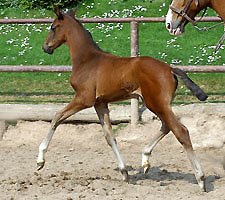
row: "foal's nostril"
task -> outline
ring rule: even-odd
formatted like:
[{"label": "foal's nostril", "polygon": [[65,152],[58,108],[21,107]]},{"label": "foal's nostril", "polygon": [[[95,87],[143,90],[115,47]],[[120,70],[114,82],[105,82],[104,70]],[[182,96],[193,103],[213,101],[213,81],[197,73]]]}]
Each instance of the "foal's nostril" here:
[{"label": "foal's nostril", "polygon": [[171,24],[169,23],[167,23],[166,27],[167,29],[171,29]]}]

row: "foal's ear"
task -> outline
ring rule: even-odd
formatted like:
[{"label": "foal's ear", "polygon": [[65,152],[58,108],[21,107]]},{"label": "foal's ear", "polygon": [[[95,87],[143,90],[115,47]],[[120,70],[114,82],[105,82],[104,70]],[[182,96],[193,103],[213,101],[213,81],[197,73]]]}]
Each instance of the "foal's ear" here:
[{"label": "foal's ear", "polygon": [[73,17],[74,17],[78,9],[78,4],[74,9],[69,12],[69,15]]},{"label": "foal's ear", "polygon": [[58,19],[63,20],[63,14],[62,14],[57,6],[55,6],[54,9],[55,14],[57,15]]},{"label": "foal's ear", "polygon": [[197,7],[199,6],[199,0],[196,0],[194,1]]}]

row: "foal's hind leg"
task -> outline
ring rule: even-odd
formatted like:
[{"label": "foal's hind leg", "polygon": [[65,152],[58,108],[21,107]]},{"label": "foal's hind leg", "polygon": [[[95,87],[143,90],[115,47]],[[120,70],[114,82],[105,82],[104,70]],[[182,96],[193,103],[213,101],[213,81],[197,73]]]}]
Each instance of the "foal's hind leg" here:
[{"label": "foal's hind leg", "polygon": [[116,157],[118,162],[119,168],[123,176],[123,180],[127,182],[129,182],[129,178],[127,170],[123,161],[118,150],[116,140],[113,134],[110,119],[109,114],[109,110],[107,104],[103,103],[101,104],[97,104],[95,105],[95,109],[96,111],[102,126],[105,136],[107,142],[112,149]]},{"label": "foal's hind leg", "polygon": [[183,146],[187,153],[189,159],[195,171],[195,176],[199,185],[201,191],[206,191],[205,186],[205,179],[204,174],[199,163],[193,150],[192,144],[190,138],[189,133],[186,127],[178,121],[176,117],[172,111],[171,108],[169,108],[164,111],[166,111],[161,116],[169,128],[174,134],[178,140]]},{"label": "foal's hind leg", "polygon": [[65,108],[58,112],[56,114],[54,118],[51,123],[51,127],[48,134],[44,140],[42,142],[39,147],[39,152],[37,160],[37,169],[39,170],[43,168],[45,163],[45,154],[47,151],[47,149],[55,131],[58,125],[64,120],[74,114],[81,110],[86,108],[87,107],[80,103],[81,102],[76,96]]},{"label": "foal's hind leg", "polygon": [[144,170],[144,173],[147,173],[150,168],[149,158],[150,158],[151,153],[153,149],[162,138],[169,133],[170,130],[169,130],[164,122],[165,121],[162,121],[162,125],[160,131],[158,133],[149,144],[145,147],[143,152],[142,155],[142,166]]}]

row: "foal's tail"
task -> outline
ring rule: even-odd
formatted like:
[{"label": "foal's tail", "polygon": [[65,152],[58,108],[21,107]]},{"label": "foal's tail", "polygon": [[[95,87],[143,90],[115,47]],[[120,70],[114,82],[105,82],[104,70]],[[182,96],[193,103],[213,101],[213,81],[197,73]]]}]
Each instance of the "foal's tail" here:
[{"label": "foal's tail", "polygon": [[190,89],[194,96],[195,96],[201,101],[205,101],[208,97],[204,91],[195,83],[186,75],[186,73],[181,70],[177,68],[172,68],[172,72],[176,75],[181,78],[181,79],[184,83],[188,89]]}]

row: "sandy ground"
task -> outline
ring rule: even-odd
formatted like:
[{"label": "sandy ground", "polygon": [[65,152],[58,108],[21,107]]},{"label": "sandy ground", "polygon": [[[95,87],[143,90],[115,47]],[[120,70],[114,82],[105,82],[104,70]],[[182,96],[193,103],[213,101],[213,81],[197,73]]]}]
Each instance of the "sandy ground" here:
[{"label": "sandy ground", "polygon": [[[215,114],[199,113],[189,115],[188,109],[186,113],[180,119],[189,129],[195,151],[204,171],[206,175],[207,193],[201,193],[195,179],[191,165],[182,147],[171,133],[160,142],[153,151],[151,158],[151,168],[145,176],[141,167],[141,154],[144,147],[151,139],[160,128],[160,124],[157,119],[153,119],[143,125],[133,128],[129,125],[117,131],[117,139],[120,152],[128,167],[131,181],[131,184],[123,183],[121,174],[118,171],[116,160],[112,151],[106,142],[99,124],[88,124],[84,125],[66,124],[60,125],[55,134],[46,155],[46,163],[44,168],[40,171],[36,172],[36,160],[38,152],[38,146],[47,133],[51,123],[40,121],[32,122],[22,121],[18,122],[16,126],[10,126],[5,134],[3,139],[0,143],[0,200],[74,200],[78,199],[93,200],[109,200],[160,199],[174,200],[175,199],[192,199],[190,200],[210,199],[225,200],[225,128],[224,117]],[[112,127],[116,129],[117,125]]]}]

